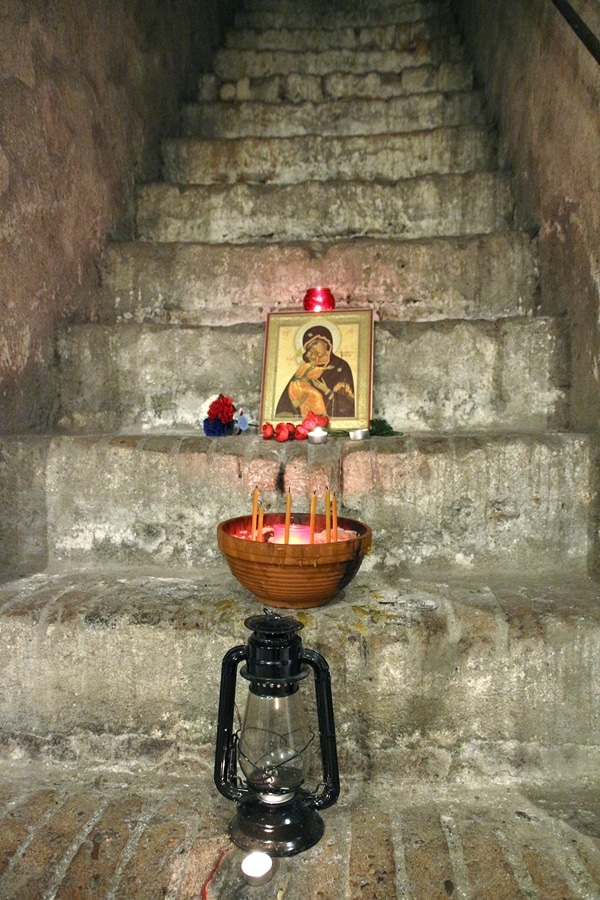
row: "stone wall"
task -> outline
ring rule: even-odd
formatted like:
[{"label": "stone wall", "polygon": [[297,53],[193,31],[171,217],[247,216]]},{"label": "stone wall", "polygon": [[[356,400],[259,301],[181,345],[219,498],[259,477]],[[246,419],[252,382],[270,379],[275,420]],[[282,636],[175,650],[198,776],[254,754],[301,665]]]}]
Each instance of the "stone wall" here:
[{"label": "stone wall", "polygon": [[[484,85],[492,116],[498,121],[508,159],[514,168],[523,209],[539,231],[542,309],[546,313],[568,313],[572,336],[572,427],[596,430],[600,411],[600,316],[600,68],[549,0],[535,0],[511,5],[504,15],[497,4],[481,0],[455,0],[457,11],[474,57],[477,72]],[[600,36],[600,7],[597,0],[581,0],[574,4],[593,32]]]},{"label": "stone wall", "polygon": [[156,178],[159,170],[159,135],[175,132],[181,100],[195,95],[196,71],[210,68],[211,54],[234,0],[39,0],[4,0],[0,14],[0,321],[0,433],[45,428],[53,423],[55,399],[51,375],[56,326],[64,317],[93,319],[98,287],[98,264],[107,235],[128,232],[134,181]]}]

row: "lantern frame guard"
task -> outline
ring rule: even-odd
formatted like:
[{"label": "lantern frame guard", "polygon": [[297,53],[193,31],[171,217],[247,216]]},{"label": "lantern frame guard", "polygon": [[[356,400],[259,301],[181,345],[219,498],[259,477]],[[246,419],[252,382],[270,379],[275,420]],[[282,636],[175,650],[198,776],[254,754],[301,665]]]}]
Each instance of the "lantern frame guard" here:
[{"label": "lantern frame guard", "polygon": [[[274,856],[290,856],[303,851],[317,843],[324,833],[324,823],[318,812],[336,803],[340,788],[330,674],[328,664],[318,652],[304,648],[298,632],[304,627],[298,620],[265,610],[265,615],[249,617],[244,624],[253,632],[246,644],[232,648],[225,655],[222,662],[214,777],[216,787],[222,795],[238,804],[237,813],[230,824],[229,832],[233,842],[244,850],[263,850]],[[240,674],[249,682],[249,702],[272,704],[274,708],[298,701],[299,682],[313,671],[323,779],[314,793],[301,787],[303,776],[295,783],[286,782],[285,762],[269,770],[271,786],[252,785],[238,775],[240,744],[244,739],[244,729],[251,725],[246,718],[239,733],[234,730],[234,721],[237,667],[245,662]]]}]

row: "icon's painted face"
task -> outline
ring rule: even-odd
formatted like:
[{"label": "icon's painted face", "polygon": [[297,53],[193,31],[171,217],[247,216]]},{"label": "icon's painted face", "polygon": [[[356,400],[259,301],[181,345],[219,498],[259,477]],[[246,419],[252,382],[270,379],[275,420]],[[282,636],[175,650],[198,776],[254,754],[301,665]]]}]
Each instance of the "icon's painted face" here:
[{"label": "icon's painted face", "polygon": [[331,351],[329,344],[322,340],[318,339],[313,341],[307,350],[307,354],[308,361],[318,365],[326,365],[329,363]]}]

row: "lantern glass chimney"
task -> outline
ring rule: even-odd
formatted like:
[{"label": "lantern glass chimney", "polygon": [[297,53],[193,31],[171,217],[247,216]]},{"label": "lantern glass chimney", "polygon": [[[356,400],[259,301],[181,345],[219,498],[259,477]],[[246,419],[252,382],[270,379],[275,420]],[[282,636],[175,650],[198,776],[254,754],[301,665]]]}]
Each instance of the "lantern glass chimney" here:
[{"label": "lantern glass chimney", "polygon": [[260,794],[264,802],[281,802],[289,799],[304,783],[311,763],[314,735],[307,725],[297,686],[292,694],[282,696],[256,693],[251,689],[248,694],[245,714],[238,744],[239,764],[249,786]]}]

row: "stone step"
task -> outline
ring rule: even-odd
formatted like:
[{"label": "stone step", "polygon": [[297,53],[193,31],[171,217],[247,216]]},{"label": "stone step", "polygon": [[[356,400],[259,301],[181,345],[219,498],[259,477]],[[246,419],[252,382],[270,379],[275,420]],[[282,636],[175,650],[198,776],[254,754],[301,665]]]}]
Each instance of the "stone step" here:
[{"label": "stone step", "polygon": [[418,93],[468,91],[473,88],[472,68],[464,63],[449,63],[436,65],[423,65],[406,68],[397,73],[384,73],[372,72],[359,75],[336,73],[323,76],[315,75],[279,75],[265,78],[251,79],[246,77],[222,83],[214,74],[201,75],[199,83],[199,101],[278,103],[322,103],[330,101],[367,98],[379,101]]},{"label": "stone step", "polygon": [[[426,0],[422,0],[417,4],[412,0],[334,0],[332,6],[341,13],[345,15],[353,11],[361,14],[367,10],[372,10],[381,15],[391,8],[403,10],[418,5],[423,9],[427,9],[429,4]],[[244,0],[243,9],[249,11],[277,12],[281,9],[291,13],[300,6],[310,11],[314,21],[314,17],[322,8],[318,0],[305,0],[297,5],[293,0],[284,0],[280,3],[276,0]],[[439,11],[448,8],[448,0],[435,0],[435,9]]]},{"label": "stone step", "polygon": [[223,102],[203,102],[184,105],[182,111],[182,135],[207,138],[274,137],[289,137],[314,134],[330,136],[370,135],[408,132],[452,126],[485,124],[479,94],[470,91],[443,93],[433,91],[379,100],[359,98],[322,102],[285,103]]},{"label": "stone step", "polygon": [[63,563],[93,565],[157,565],[164,575],[178,567],[201,566],[215,556],[215,531],[218,521],[248,512],[249,496],[256,485],[260,489],[267,509],[282,510],[282,491],[292,491],[295,511],[306,512],[314,490],[322,496],[327,484],[338,494],[340,514],[366,521],[373,527],[377,558],[383,567],[429,561],[483,565],[486,561],[503,569],[558,564],[568,567],[596,551],[597,443],[592,436],[561,433],[539,434],[480,434],[447,436],[418,434],[353,442],[338,436],[322,447],[300,442],[281,444],[250,435],[217,439],[192,435],[42,436],[2,437],[0,490],[2,566],[9,572],[28,572]]},{"label": "stone step", "polygon": [[540,786],[525,783],[507,788],[467,784],[407,791],[394,771],[374,777],[343,778],[339,803],[324,812],[325,835],[317,845],[296,856],[279,859],[272,881],[263,887],[248,887],[241,874],[241,865],[246,853],[230,843],[227,830],[236,808],[217,793],[211,778],[211,752],[204,753],[167,779],[160,765],[133,772],[106,765],[95,771],[72,761],[48,765],[29,759],[5,763],[0,828],[5,838],[1,889],[4,897],[94,900],[112,896],[124,900],[157,900],[175,896],[180,900],[229,900],[246,897],[304,900],[309,896],[323,900],[355,900],[360,895],[380,900],[459,897],[581,900],[597,896],[600,885],[600,844],[597,831],[598,788],[594,780],[584,786],[573,777]]},{"label": "stone step", "polygon": [[300,307],[307,288],[315,284],[331,285],[338,309],[372,306],[381,320],[495,319],[534,313],[538,283],[535,247],[527,236],[512,231],[481,236],[404,241],[360,239],[313,245],[284,243],[231,245],[129,242],[107,244],[104,260],[102,303],[98,310],[98,321],[193,325],[227,325],[264,321],[266,312]]},{"label": "stone step", "polygon": [[[409,786],[504,785],[520,781],[528,787],[570,776],[582,784],[597,776],[600,753],[597,725],[600,705],[596,684],[600,654],[600,609],[598,584],[575,568],[550,570],[545,574],[486,571],[460,575],[453,571],[411,573],[381,564],[364,568],[336,600],[317,610],[291,611],[304,625],[303,644],[323,654],[330,666],[341,768],[346,780],[385,773],[410,796]],[[161,773],[193,771],[200,755],[213,749],[221,662],[226,650],[248,640],[244,619],[261,611],[261,604],[236,583],[223,562],[211,562],[192,574],[105,569],[41,574],[0,585],[0,621],[2,636],[1,740],[9,755],[80,761],[91,768],[100,761],[119,769],[156,767]]]},{"label": "stone step", "polygon": [[417,52],[422,52],[427,42],[456,34],[456,25],[447,9],[435,16],[415,22],[402,22],[398,24],[357,27],[346,26],[330,29],[311,27],[306,29],[292,28],[234,28],[229,30],[225,38],[226,49],[293,51],[308,51],[320,53],[330,50],[375,50],[380,51],[395,50]]},{"label": "stone step", "polygon": [[322,76],[338,72],[358,75],[373,72],[396,74],[405,68],[420,65],[462,61],[465,55],[459,36],[452,35],[447,37],[433,39],[429,42],[413,43],[410,49],[372,50],[364,49],[332,49],[322,52],[306,49],[293,51],[281,50],[221,49],[214,55],[213,70],[222,81],[234,81],[244,77],[259,78],[289,74]]},{"label": "stone step", "polygon": [[213,243],[282,240],[291,241],[324,240],[363,236],[408,239],[479,234],[508,229],[513,219],[514,204],[508,179],[490,173],[476,172],[407,179],[394,184],[375,182],[310,182],[288,185],[237,185],[212,186],[159,184],[141,185],[137,192],[137,237],[147,241],[188,241]]},{"label": "stone step", "polygon": [[291,138],[266,138],[212,139],[182,138],[167,140],[163,146],[165,181],[190,184],[281,183],[334,180],[393,181],[425,175],[453,173],[492,168],[495,160],[495,150],[488,130],[480,126],[465,126],[402,134],[386,134],[350,137],[325,137],[314,135]]},{"label": "stone step", "polygon": [[[375,417],[385,418],[397,431],[461,431],[514,429],[526,431],[565,427],[568,377],[566,329],[563,320],[521,317],[498,322],[452,321],[425,323],[376,323],[375,331],[373,407]],[[223,391],[236,397],[253,422],[258,422],[264,334],[263,326],[197,327],[92,324],[71,326],[62,331],[57,344],[59,393],[61,398],[61,428],[90,432],[200,429],[206,409],[215,390],[214,360],[230,358]]]},{"label": "stone step", "polygon": [[278,5],[274,7],[258,7],[246,8],[238,12],[235,17],[236,28],[277,29],[311,29],[318,21],[323,30],[392,25],[407,23],[416,23],[426,19],[435,18],[446,13],[448,7],[437,0],[416,0],[416,2],[402,3],[368,4],[358,8],[354,3],[343,8],[338,5],[329,5],[324,8],[320,3],[318,9],[306,3]]}]

